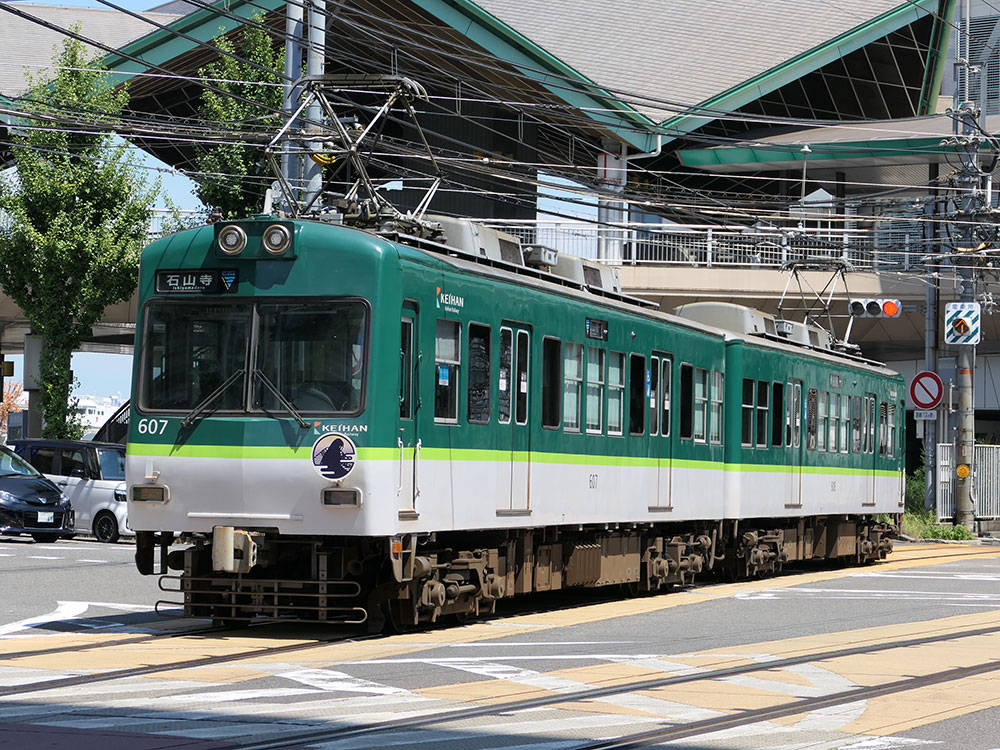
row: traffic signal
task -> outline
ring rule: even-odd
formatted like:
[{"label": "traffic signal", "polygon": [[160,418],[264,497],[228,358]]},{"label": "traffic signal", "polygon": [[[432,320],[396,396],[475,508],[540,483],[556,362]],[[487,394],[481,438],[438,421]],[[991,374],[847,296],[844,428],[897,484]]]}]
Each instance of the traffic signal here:
[{"label": "traffic signal", "polygon": [[849,311],[851,316],[857,317],[880,318],[895,318],[900,316],[902,311],[902,307],[899,299],[851,299],[849,305]]}]

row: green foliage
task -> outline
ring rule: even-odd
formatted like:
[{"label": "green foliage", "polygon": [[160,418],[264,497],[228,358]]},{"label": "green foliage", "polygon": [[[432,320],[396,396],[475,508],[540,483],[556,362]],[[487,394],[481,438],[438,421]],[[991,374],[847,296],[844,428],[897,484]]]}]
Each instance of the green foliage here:
[{"label": "green foliage", "polygon": [[922,465],[906,478],[905,487],[905,509],[906,513],[923,513],[925,509],[926,485],[926,470],[924,465]]},{"label": "green foliage", "polygon": [[[284,50],[262,29],[246,24],[231,37],[220,36],[213,43],[222,52],[236,55],[267,69],[261,70],[224,54],[215,62],[199,70],[199,76],[208,79],[226,95],[209,90],[203,92],[199,111],[200,117],[229,132],[228,143],[198,149],[196,160],[201,175],[196,177],[196,195],[207,207],[220,209],[225,218],[243,218],[261,210],[264,195],[274,176],[264,160],[263,145],[245,143],[247,137],[270,140],[283,125],[283,118],[273,112],[282,108],[283,88]],[[264,18],[261,12],[250,19],[260,24]]]},{"label": "green foliage", "polygon": [[[140,250],[145,241],[158,184],[149,187],[126,147],[114,146],[111,130],[129,98],[125,88],[113,89],[108,74],[85,61],[83,44],[68,38],[56,58],[57,78],[45,86],[32,82],[34,88],[24,100],[30,116],[20,123],[36,129],[13,130],[12,144],[16,175],[0,183],[0,285],[28,317],[34,334],[45,337],[40,359],[41,395],[45,437],[74,437],[82,433],[70,397],[70,357],[101,317],[106,306],[129,299],[136,286]],[[68,115],[96,124],[100,130],[80,127],[53,128],[51,117]]]}]

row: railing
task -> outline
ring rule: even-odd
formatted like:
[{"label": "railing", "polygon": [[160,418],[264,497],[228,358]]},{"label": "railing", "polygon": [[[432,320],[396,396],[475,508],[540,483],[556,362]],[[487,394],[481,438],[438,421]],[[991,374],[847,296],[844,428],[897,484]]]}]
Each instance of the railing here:
[{"label": "railing", "polygon": [[904,270],[921,267],[926,252],[916,238],[908,234],[889,238],[878,231],[868,229],[790,228],[756,228],[721,226],[665,224],[621,224],[601,226],[590,223],[496,220],[486,220],[481,223],[517,236],[523,243],[547,245],[561,252],[613,265],[648,264],[670,264],[707,267],[733,267],[778,268],[791,261],[844,261],[857,270]]},{"label": "railing", "polygon": [[[1000,518],[1000,445],[976,445],[974,449],[973,476],[973,499],[974,515],[977,520],[990,520]],[[955,469],[953,461],[953,445],[949,443],[937,444],[938,468],[937,511],[940,520],[950,520],[954,514],[954,483]]]}]

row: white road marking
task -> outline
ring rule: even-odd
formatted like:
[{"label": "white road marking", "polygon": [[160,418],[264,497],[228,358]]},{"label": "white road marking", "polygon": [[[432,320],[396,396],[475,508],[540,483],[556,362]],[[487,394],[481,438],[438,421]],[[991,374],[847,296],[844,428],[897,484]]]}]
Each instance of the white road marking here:
[{"label": "white road marking", "polygon": [[111,561],[106,560],[94,559],[81,558],[75,562],[88,563],[110,563]]},{"label": "white road marking", "polygon": [[49,614],[36,616],[5,625],[0,626],[0,637],[6,637],[12,634],[27,630],[42,624],[46,624],[73,619],[85,613],[89,605],[85,602],[58,602],[57,608]]},{"label": "white road marking", "polygon": [[293,671],[280,673],[280,677],[301,683],[325,691],[339,691],[387,695],[394,695],[410,692],[403,689],[353,677],[345,673],[328,669],[300,669]]},{"label": "white road marking", "polygon": [[[192,694],[173,696],[166,702],[183,703],[222,703],[226,702],[250,700],[263,697],[270,698],[321,693],[321,690],[300,688],[264,688],[260,689],[251,689],[233,690],[215,693],[201,692]],[[164,699],[157,699],[158,704]]]},{"label": "white road marking", "polygon": [[29,555],[26,559],[51,560],[63,560],[68,559],[64,557],[54,556]]},{"label": "white road marking", "polygon": [[868,738],[851,744],[838,746],[838,750],[893,750],[897,748],[910,747],[919,745],[944,744],[940,741],[924,740],[920,739],[889,736],[885,737],[878,737]]}]

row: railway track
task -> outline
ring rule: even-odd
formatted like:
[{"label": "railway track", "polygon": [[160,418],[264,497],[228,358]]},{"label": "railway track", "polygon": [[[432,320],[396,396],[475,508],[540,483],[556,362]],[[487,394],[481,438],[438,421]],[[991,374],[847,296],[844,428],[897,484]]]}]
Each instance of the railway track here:
[{"label": "railway track", "polygon": [[[892,650],[999,633],[1000,626],[933,634],[875,644],[836,649],[697,673],[650,679],[535,698],[461,708],[355,727],[288,733],[279,738],[232,745],[233,750],[268,750],[367,737],[369,743],[378,735],[433,726],[450,722],[547,707],[564,703],[592,700],[639,691],[721,679],[843,657],[872,654]],[[581,745],[577,750],[611,750],[615,748],[636,748],[752,724],[832,706],[840,705],[1000,670],[1000,659],[979,664],[896,681],[878,686],[856,688],[829,695],[793,701],[766,709],[755,709],[712,719],[681,724],[601,742]]]},{"label": "railway track", "polygon": [[[273,647],[265,647],[228,654],[202,657],[171,662],[164,664],[140,666],[96,674],[81,675],[44,681],[0,689],[0,698],[17,696],[50,690],[98,683],[177,670],[209,666],[266,656],[270,656],[297,652],[337,642],[368,640],[385,636],[336,635],[329,638],[319,639]],[[101,644],[106,648],[113,648],[121,643]],[[185,632],[186,636],[205,634],[200,632]],[[221,630],[215,628],[204,632],[217,633]],[[129,643],[140,642],[144,639],[135,639]]]}]

